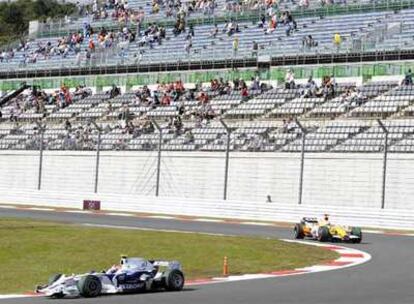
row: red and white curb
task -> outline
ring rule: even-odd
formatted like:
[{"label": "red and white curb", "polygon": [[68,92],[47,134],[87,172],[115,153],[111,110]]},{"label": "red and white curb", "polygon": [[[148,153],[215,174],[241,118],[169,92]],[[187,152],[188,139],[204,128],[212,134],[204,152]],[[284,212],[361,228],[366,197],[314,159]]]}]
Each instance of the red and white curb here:
[{"label": "red and white curb", "polygon": [[[130,213],[126,212],[102,211],[85,210],[75,209],[64,209],[49,207],[6,205],[0,204],[0,209],[30,210],[34,211],[55,212],[61,213],[84,214],[109,216],[133,217],[137,218],[154,219],[169,220],[186,221],[229,224],[248,225],[258,226],[281,227],[289,227],[290,224],[285,223],[269,222],[234,219],[221,219],[201,217],[191,216],[167,215],[145,214]],[[414,233],[410,232],[385,230],[377,229],[364,229],[363,232],[369,234],[378,234],[390,236],[403,236],[414,237]]]},{"label": "red and white curb", "polygon": [[[290,270],[271,271],[266,273],[250,274],[237,275],[233,276],[190,280],[186,281],[186,286],[196,286],[221,283],[242,281],[246,280],[263,279],[274,278],[306,274],[330,271],[356,266],[367,262],[371,259],[371,255],[363,251],[351,248],[329,244],[324,244],[306,241],[288,240],[283,240],[283,241],[303,244],[308,245],[316,246],[339,253],[340,257],[335,260],[329,261],[323,264]],[[43,296],[33,293],[29,293],[22,295],[0,295],[0,300],[3,299],[35,297]]]},{"label": "red and white curb", "polygon": [[363,251],[351,248],[329,244],[316,243],[307,241],[287,240],[282,240],[284,241],[316,246],[339,253],[340,257],[335,260],[329,261],[323,264],[289,270],[272,271],[267,273],[251,274],[223,277],[219,277],[207,279],[186,281],[186,286],[191,286],[240,281],[247,280],[258,279],[275,278],[288,276],[301,275],[305,274],[330,271],[356,266],[367,262],[371,259],[371,255]]}]

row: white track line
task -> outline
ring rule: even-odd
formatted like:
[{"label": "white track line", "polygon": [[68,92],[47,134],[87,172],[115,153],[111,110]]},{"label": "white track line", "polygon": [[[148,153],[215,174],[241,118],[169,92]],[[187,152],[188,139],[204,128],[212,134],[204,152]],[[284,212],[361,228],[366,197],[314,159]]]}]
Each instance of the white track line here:
[{"label": "white track line", "polygon": [[82,226],[101,228],[110,228],[114,229],[133,230],[149,231],[160,232],[175,233],[190,234],[200,234],[214,236],[234,237],[235,235],[222,234],[218,233],[197,232],[193,231],[185,231],[169,229],[146,228],[141,227],[127,226],[107,225],[103,224],[99,224],[83,223]]},{"label": "white track line", "polygon": [[55,209],[49,208],[35,207],[26,208],[29,210],[42,211],[55,211]]},{"label": "white track line", "polygon": [[176,219],[176,217],[172,216],[162,216],[155,215],[153,216],[147,216],[145,217],[156,219]]},{"label": "white track line", "polygon": [[[10,205],[5,205],[0,203],[0,209],[6,209],[29,210],[46,211],[59,212],[76,213],[83,214],[121,216],[129,217],[146,218],[174,220],[182,220],[184,219],[176,216],[160,215],[139,215],[132,213],[127,213],[105,212],[105,211],[98,213],[93,211],[83,210],[62,210],[49,208],[37,207],[29,207]],[[364,229],[363,232],[369,234],[378,234],[398,236],[403,236],[414,237],[414,233],[412,233],[412,229],[407,229],[399,227],[391,228],[387,231],[374,229]],[[280,227],[284,228],[284,226],[280,226],[276,224],[256,221],[234,221],[234,223],[246,225],[265,226],[271,226]],[[194,218],[196,219],[188,219],[189,221],[226,223],[229,220],[223,219]],[[410,233],[403,233],[399,231],[406,230]],[[393,232],[392,230],[397,230],[397,232]]]},{"label": "white track line", "polygon": [[135,217],[135,214],[127,213],[104,213],[104,215],[117,216],[131,217]]},{"label": "white track line", "polygon": [[94,214],[93,212],[84,210],[67,210],[63,212],[72,213],[87,214]]},{"label": "white track line", "polygon": [[374,234],[384,234],[384,231],[379,230],[375,230],[365,229],[364,228],[363,233]]},{"label": "white track line", "polygon": [[273,226],[275,225],[271,223],[259,222],[248,221],[246,222],[242,222],[239,224],[248,225],[263,226]]},{"label": "white track line", "polygon": [[192,221],[203,222],[221,223],[223,223],[226,221],[217,219],[200,218],[195,218],[197,219],[193,219]]}]

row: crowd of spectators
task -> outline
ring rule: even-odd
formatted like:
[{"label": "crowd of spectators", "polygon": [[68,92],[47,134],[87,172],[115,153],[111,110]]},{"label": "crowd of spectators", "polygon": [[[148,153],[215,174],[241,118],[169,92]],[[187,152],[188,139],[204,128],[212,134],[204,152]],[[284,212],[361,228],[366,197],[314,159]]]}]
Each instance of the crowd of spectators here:
[{"label": "crowd of spectators", "polygon": [[[149,15],[158,15],[162,14],[165,17],[175,17],[180,14],[185,14],[187,17],[196,12],[207,15],[212,15],[218,9],[228,12],[239,13],[243,11],[254,10],[259,10],[261,11],[291,9],[297,7],[301,9],[306,9],[310,7],[322,7],[335,4],[347,4],[347,0],[319,0],[315,1],[307,0],[300,0],[296,1],[286,0],[229,0],[225,1],[224,6],[219,8],[215,0],[193,0],[189,1],[177,0],[152,0],[147,4],[150,6]],[[107,0],[105,1],[91,0],[87,3],[77,1],[78,13],[82,16],[92,16],[94,20],[99,20],[111,18],[123,23],[131,21],[136,22],[142,22],[146,14],[145,9],[141,6],[131,6],[128,0]]]},{"label": "crowd of spectators", "polygon": [[193,13],[198,12],[207,15],[212,15],[216,7],[215,0],[194,0],[190,1],[172,0],[152,0],[152,14],[157,14],[163,11],[166,17],[174,17],[180,15],[188,16]]},{"label": "crowd of spectators", "polygon": [[73,96],[79,96],[79,98],[85,98],[91,94],[91,90],[79,85],[73,93],[70,92],[68,87],[62,84],[61,88],[50,93],[47,93],[43,90],[38,90],[35,86],[30,89],[29,92],[21,94],[12,100],[10,114],[10,121],[16,121],[19,115],[29,111],[35,114],[46,114],[46,105],[51,106],[55,106],[49,111],[52,113],[68,106],[73,103]]},{"label": "crowd of spectators", "polygon": [[[109,10],[113,16],[121,17],[125,19],[132,18],[136,26],[130,26],[126,23],[118,29],[111,29],[103,27],[99,29],[92,27],[90,22],[86,21],[83,23],[82,30],[68,34],[57,39],[43,40],[36,42],[23,42],[19,48],[23,53],[21,61],[22,66],[35,63],[40,59],[45,60],[52,58],[66,58],[70,55],[75,57],[74,62],[75,66],[102,64],[111,61],[134,63],[139,64],[146,53],[150,53],[152,48],[163,43],[163,41],[173,37],[167,37],[167,29],[156,22],[146,23],[145,28],[142,17],[143,12],[137,14],[130,7],[127,0],[109,0],[104,2],[93,1],[86,9],[82,5],[82,10],[86,13],[91,13],[95,16],[107,16]],[[185,33],[184,51],[188,54],[202,52],[204,49],[193,49],[196,31],[194,25],[187,20],[188,12],[195,9],[183,9],[183,5],[197,8],[215,7],[214,0],[200,0],[181,3],[179,0],[154,0],[153,3],[161,7],[173,7],[178,9],[173,15],[176,19],[173,31],[173,36]],[[281,11],[277,6],[277,1],[263,1],[266,8],[265,12],[262,16],[258,26],[262,28],[265,34],[272,34],[279,26],[290,37],[297,29],[297,23],[290,11]],[[235,19],[229,19],[222,28],[215,24],[209,36],[212,40],[211,45],[215,45],[215,39],[221,32],[229,37],[234,36],[229,46],[233,51],[234,57],[239,55],[241,44],[244,48],[247,43],[241,41],[244,36],[239,34],[244,30]],[[249,41],[252,57],[258,57],[260,49],[264,49],[267,45],[253,41]],[[310,35],[303,38],[303,47],[310,49],[319,45]],[[13,50],[0,52],[0,62],[12,60],[14,54]],[[129,46],[133,43],[137,43],[138,49],[132,53]],[[201,48],[207,49],[209,45],[205,45]],[[136,18],[130,16],[141,16]],[[102,10],[107,13],[102,14]]]},{"label": "crowd of spectators", "polygon": [[333,5],[346,5],[348,1],[344,0],[287,0],[245,0],[237,1],[226,1],[225,10],[233,12],[238,12],[250,10],[266,10],[270,8],[275,9],[284,9],[288,8],[291,9],[296,7],[302,9],[307,9],[311,7],[315,8]]},{"label": "crowd of spectators", "polygon": [[[148,114],[135,115],[128,110],[131,106],[155,108],[175,106],[179,114],[165,121],[167,128],[177,136],[183,135],[186,143],[194,143],[194,134],[190,129],[186,128],[183,122],[190,119],[195,123],[195,127],[203,127],[220,114],[213,109],[211,99],[218,95],[240,94],[243,99],[247,100],[251,91],[256,90],[263,91],[263,85],[258,77],[253,77],[249,85],[242,79],[235,79],[231,82],[221,78],[211,79],[209,84],[204,86],[200,83],[196,84],[194,88],[186,88],[181,80],[165,83],[158,83],[155,87],[144,86],[134,91],[133,98],[114,109],[111,102],[115,98],[121,94],[120,88],[114,85],[106,93],[108,97],[106,119],[103,115],[103,121],[111,121],[104,128],[104,133],[110,133],[116,129],[121,129],[119,133],[132,136],[128,137],[119,137],[114,145],[114,149],[125,149],[127,145],[127,139],[139,137],[144,134],[150,134],[154,132],[154,126]],[[342,95],[337,93],[337,85],[333,75],[323,77],[319,86],[311,76],[304,85],[296,85],[293,70],[287,70],[285,88],[297,90],[302,98],[322,97],[329,98],[337,97],[343,107],[350,108],[362,105],[368,99],[359,88],[349,87]],[[65,85],[59,89],[49,93],[33,87],[30,91],[18,96],[12,103],[18,113],[32,110],[36,113],[45,113],[45,105],[54,105],[57,110],[71,105],[75,97],[85,98],[91,94],[90,89],[80,86],[71,92]],[[90,123],[72,126],[73,120],[66,120],[64,124],[66,131],[63,141],[63,148],[68,149],[96,149],[96,131],[94,126]],[[271,141],[266,133],[260,134],[249,134],[241,133],[235,137],[248,151],[260,151]],[[283,120],[281,132],[290,133],[297,131],[297,126],[293,118]],[[197,101],[197,107],[189,107],[186,101]],[[28,144],[33,145],[39,141],[34,136],[33,141]],[[15,116],[11,115],[11,121],[18,121]],[[118,117],[116,125],[111,117]],[[411,77],[411,71],[408,71],[406,78]],[[118,116],[110,115],[117,112]]]},{"label": "crowd of spectators", "polygon": [[0,62],[3,62],[7,63],[14,58],[15,54],[15,53],[13,49],[3,49],[5,50],[0,50]]},{"label": "crowd of spectators", "polygon": [[326,99],[335,97],[337,83],[333,75],[323,77],[322,82],[320,86],[317,85],[312,76],[311,75],[305,85],[300,86],[300,96],[303,98],[314,98],[314,97],[318,98],[322,97]]},{"label": "crowd of spectators", "polygon": [[346,110],[347,112],[349,108],[354,108],[360,106],[368,100],[368,97],[364,95],[362,91],[360,89],[356,88],[349,88],[344,93],[339,96],[341,104],[340,108]]},{"label": "crowd of spectators", "polygon": [[311,75],[308,80],[305,84],[301,85],[297,85],[295,82],[295,77],[294,72],[290,69],[288,69],[285,76],[285,89],[299,89],[299,97],[305,98],[322,97],[326,99],[335,97],[337,84],[334,75],[328,76],[324,76],[319,87]]},{"label": "crowd of spectators", "polygon": [[[113,56],[122,63],[129,62],[140,63],[145,53],[151,50],[145,50],[145,47],[153,48],[155,43],[162,44],[163,40],[167,38],[167,29],[156,22],[150,22],[144,30],[144,21],[146,17],[146,8],[131,5],[131,0],[93,0],[86,2],[78,2],[79,13],[83,16],[92,16],[93,18],[85,19],[82,30],[60,37],[56,41],[36,42],[23,42],[18,50],[23,52],[23,56],[19,56],[21,64],[24,65],[36,63],[39,59],[43,60],[54,57],[66,58],[70,55],[75,55],[75,66],[103,63]],[[262,14],[258,25],[266,35],[271,34],[279,28],[285,32],[286,36],[290,36],[297,31],[298,26],[292,12],[295,6],[305,7],[314,6],[317,1],[320,5],[345,4],[346,0],[320,0],[316,1],[304,0],[243,0],[239,1],[225,1],[225,7],[220,10],[239,12],[244,8],[261,10]],[[176,18],[172,34],[176,36],[186,32],[184,51],[189,54],[203,51],[194,48],[195,32],[192,22],[187,19],[193,12],[200,12],[204,14],[214,14],[217,9],[217,3],[213,0],[193,0],[189,1],[175,0],[151,0],[148,4],[151,8],[150,15],[158,15],[162,14],[166,17]],[[236,19],[229,19],[223,27],[222,32],[229,36],[235,36],[228,46],[233,49],[234,57],[239,54],[240,45],[244,46],[243,35],[235,35],[243,30],[239,25]],[[93,20],[112,19],[120,22],[119,29],[105,29],[104,27],[99,30],[92,28]],[[302,46],[305,51],[318,47],[318,42],[310,34],[302,38]],[[15,50],[11,49],[0,50],[0,62],[8,62],[15,57]],[[257,58],[259,50],[268,46],[252,41],[252,56]],[[338,33],[334,35],[333,45],[339,50],[344,38]],[[215,24],[210,34],[210,38],[216,38],[220,32],[219,26]],[[130,54],[129,45],[134,42],[140,47],[136,53]],[[210,44],[214,46],[214,39]],[[204,44],[203,48],[210,47]]]},{"label": "crowd of spectators", "polygon": [[[129,22],[138,23],[142,23],[146,15],[146,10],[142,6],[136,7],[137,6],[131,7],[130,3],[126,0],[109,0],[103,1],[93,0],[88,4],[77,3],[78,11],[81,16],[92,16],[92,20],[104,20],[111,19],[119,22],[123,24],[128,24]],[[193,13],[197,12],[202,14],[209,15],[213,14],[217,5],[214,0],[194,0],[190,1],[172,0],[151,0],[150,5],[149,15],[161,15],[164,17],[175,17],[179,15],[189,16]]]},{"label": "crowd of spectators", "polygon": [[278,10],[274,10],[272,6],[270,8],[266,10],[266,13],[261,15],[258,25],[259,28],[263,28],[264,34],[270,34],[274,32],[277,28],[279,26],[283,27],[287,37],[294,33],[297,29],[297,23],[290,11],[284,11],[280,13]]},{"label": "crowd of spectators", "polygon": [[63,139],[62,145],[64,150],[73,150],[77,149],[84,150],[92,150],[96,148],[96,140],[94,136],[93,136],[96,131],[93,127],[91,123],[88,123],[84,125],[81,125],[76,128],[72,128],[70,122],[67,120],[65,124],[67,128],[66,133]]}]

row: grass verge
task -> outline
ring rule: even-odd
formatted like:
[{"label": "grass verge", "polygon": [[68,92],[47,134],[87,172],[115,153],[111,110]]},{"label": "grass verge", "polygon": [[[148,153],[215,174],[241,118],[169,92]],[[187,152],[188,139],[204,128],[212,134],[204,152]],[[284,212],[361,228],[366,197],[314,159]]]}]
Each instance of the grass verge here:
[{"label": "grass verge", "polygon": [[0,219],[0,293],[12,293],[33,290],[35,285],[46,282],[49,276],[54,273],[83,273],[88,271],[105,269],[118,262],[120,254],[149,258],[172,259],[181,261],[187,279],[221,276],[223,257],[228,256],[230,274],[255,273],[269,271],[293,269],[319,263],[337,258],[338,254],[316,247],[284,242],[273,239],[209,235],[196,233],[187,233],[129,230],[89,227],[25,219]]}]

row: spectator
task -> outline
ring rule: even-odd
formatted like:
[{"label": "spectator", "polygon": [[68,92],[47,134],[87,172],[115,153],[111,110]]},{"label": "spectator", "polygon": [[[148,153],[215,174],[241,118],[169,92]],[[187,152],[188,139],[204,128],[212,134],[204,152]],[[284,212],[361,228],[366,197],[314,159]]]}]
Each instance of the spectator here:
[{"label": "spectator", "polygon": [[87,65],[91,64],[91,57],[92,57],[91,53],[89,49],[85,49],[85,57],[86,63]]},{"label": "spectator", "polygon": [[65,129],[68,131],[70,131],[72,127],[70,121],[67,119],[66,118],[65,125]]},{"label": "spectator", "polygon": [[282,124],[282,133],[288,133],[288,129],[289,125],[287,121],[285,120],[287,119],[283,119]]},{"label": "spectator", "polygon": [[413,85],[412,73],[411,69],[409,69],[405,76],[403,80],[402,85],[407,85],[405,86]]},{"label": "spectator", "polygon": [[251,80],[252,81],[250,89],[253,90],[259,90],[261,89],[260,80],[258,76],[254,77],[252,77]]},{"label": "spectator", "polygon": [[235,37],[233,41],[233,55],[236,56],[238,51],[239,43],[239,38],[237,37]]},{"label": "spectator", "polygon": [[342,38],[340,34],[339,33],[335,33],[334,36],[334,44],[337,49],[337,51],[339,51],[341,46],[342,40]]},{"label": "spectator", "polygon": [[215,24],[213,29],[210,34],[211,39],[212,38],[216,38],[217,35],[219,30],[217,24]]},{"label": "spectator", "polygon": [[232,21],[227,24],[227,27],[226,32],[228,36],[230,36],[234,34],[235,33],[239,32],[239,28],[237,23],[232,20]]},{"label": "spectator", "polygon": [[273,33],[276,29],[277,25],[277,15],[274,13],[271,17],[271,18],[268,24],[268,28],[265,32],[265,34],[269,34]]},{"label": "spectator", "polygon": [[246,85],[244,85],[241,90],[241,93],[242,101],[247,101],[249,97],[249,93],[248,89]]},{"label": "spectator", "polygon": [[109,94],[111,99],[117,96],[121,93],[120,88],[119,88],[114,84],[113,83],[111,90],[110,89]]},{"label": "spectator", "polygon": [[189,27],[189,36],[190,34],[193,38],[195,35],[193,24],[190,24]]},{"label": "spectator", "polygon": [[290,117],[287,122],[287,132],[290,133],[294,132],[297,127],[297,125],[295,121],[294,121],[292,117]]},{"label": "spectator", "polygon": [[264,28],[265,27],[266,19],[265,15],[263,13],[260,18],[260,20],[258,24],[259,29],[260,28]]},{"label": "spectator", "polygon": [[325,98],[334,97],[335,95],[335,90],[336,82],[332,74],[332,77],[326,76],[323,78],[322,83],[322,96]]},{"label": "spectator", "polygon": [[94,53],[95,51],[95,44],[93,40],[94,39],[89,39],[88,47],[91,53]]},{"label": "spectator", "polygon": [[194,136],[192,132],[190,131],[192,130],[188,130],[185,134],[185,144],[190,144],[194,142]]},{"label": "spectator", "polygon": [[171,102],[171,97],[167,94],[165,92],[161,100],[161,105],[165,106],[169,106]]},{"label": "spectator", "polygon": [[119,119],[127,121],[129,118],[129,109],[128,104],[124,103],[121,109],[121,113],[119,115]]},{"label": "spectator", "polygon": [[252,57],[257,57],[258,55],[258,51],[259,47],[257,42],[254,40],[253,39],[252,50]]},{"label": "spectator", "polygon": [[190,54],[192,46],[192,38],[190,34],[187,38],[187,40],[185,46],[185,50],[187,54]]},{"label": "spectator", "polygon": [[112,104],[110,100],[109,99],[106,105],[106,115],[110,115],[108,114],[112,113],[113,109]]},{"label": "spectator", "polygon": [[302,97],[305,98],[315,97],[317,94],[317,92],[318,88],[312,76],[310,76],[307,83],[304,88],[304,89],[302,93]]},{"label": "spectator", "polygon": [[76,66],[80,66],[81,64],[82,59],[81,52],[78,52],[76,56],[76,63],[75,61]]},{"label": "spectator", "polygon": [[288,69],[286,74],[285,77],[285,88],[288,89],[294,89],[295,87],[294,74],[292,70],[290,69]]},{"label": "spectator", "polygon": [[304,37],[302,41],[302,45],[305,50],[309,50],[313,47],[314,47],[318,46],[318,42],[313,39],[312,35],[307,35],[309,36]]}]

